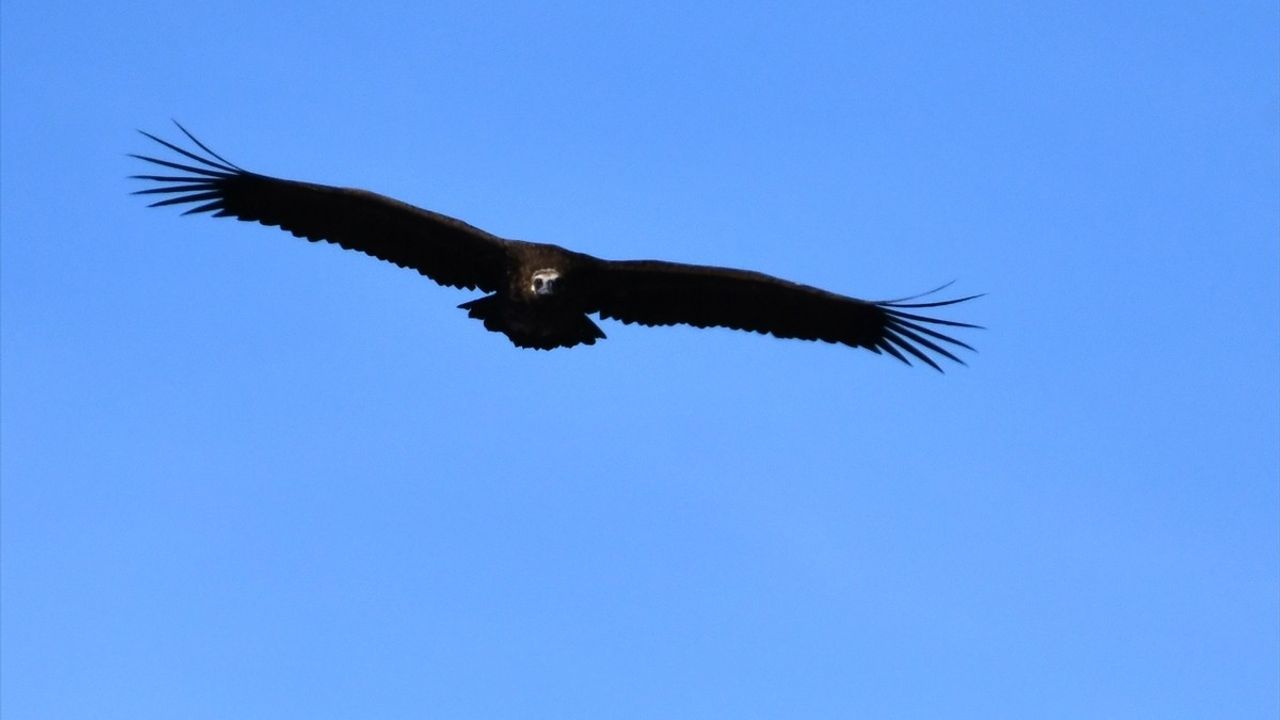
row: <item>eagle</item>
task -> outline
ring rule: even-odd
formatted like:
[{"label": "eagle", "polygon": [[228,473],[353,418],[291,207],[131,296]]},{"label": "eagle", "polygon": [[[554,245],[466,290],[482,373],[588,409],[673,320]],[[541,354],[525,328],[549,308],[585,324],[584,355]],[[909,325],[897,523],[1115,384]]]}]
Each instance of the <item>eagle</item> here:
[{"label": "eagle", "polygon": [[920,295],[888,301],[866,301],[752,271],[654,260],[610,261],[550,244],[502,238],[454,218],[364,190],[282,179],[247,171],[221,157],[175,121],[194,148],[185,148],[141,130],[142,135],[177,154],[170,159],[130,153],[131,157],[181,174],[147,174],[130,176],[153,184],[133,194],[163,196],[148,207],[191,205],[183,214],[205,213],[273,226],[313,242],[324,241],[414,270],[442,285],[488,293],[458,306],[490,331],[502,333],[517,347],[547,350],[593,344],[606,336],[589,316],[648,326],[684,324],[700,328],[722,327],[796,339],[842,344],[889,355],[911,366],[913,358],[941,372],[940,359],[964,364],[955,351],[974,349],[942,330],[977,329],[978,325],[932,317],[932,309],[955,305],[981,296],[921,301],[942,288]]}]

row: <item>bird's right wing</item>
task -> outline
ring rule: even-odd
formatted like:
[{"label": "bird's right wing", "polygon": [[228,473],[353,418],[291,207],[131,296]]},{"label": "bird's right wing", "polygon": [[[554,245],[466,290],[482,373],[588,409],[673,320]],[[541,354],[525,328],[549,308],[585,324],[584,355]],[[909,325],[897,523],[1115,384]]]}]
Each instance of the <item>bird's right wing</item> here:
[{"label": "bird's right wing", "polygon": [[138,155],[132,157],[183,173],[179,175],[137,175],[132,177],[160,184],[134,193],[172,195],[150,206],[196,204],[184,214],[210,212],[216,217],[228,216],[278,227],[311,241],[322,240],[415,270],[443,285],[494,292],[504,285],[507,241],[459,220],[367,191],[279,179],[245,171],[216,154],[179,125],[188,138],[206,155],[187,150],[148,133],[143,134],[196,164]]}]

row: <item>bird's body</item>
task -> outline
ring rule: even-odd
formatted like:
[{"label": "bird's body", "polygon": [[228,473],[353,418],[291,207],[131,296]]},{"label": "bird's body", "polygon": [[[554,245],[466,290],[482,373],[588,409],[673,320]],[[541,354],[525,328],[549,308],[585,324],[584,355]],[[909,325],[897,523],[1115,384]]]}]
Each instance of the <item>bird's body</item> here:
[{"label": "bird's body", "polygon": [[582,281],[597,270],[595,258],[553,245],[508,240],[507,250],[506,285],[499,292],[462,304],[470,317],[482,320],[487,329],[505,334],[517,347],[547,349],[593,343],[606,336],[582,309],[587,293]]},{"label": "bird's body", "polygon": [[554,245],[503,239],[456,219],[366,191],[279,179],[244,171],[210,150],[183,129],[188,138],[209,155],[200,155],[146,133],[152,139],[200,165],[135,155],[138,159],[186,173],[182,175],[140,175],[135,178],[161,183],[138,193],[173,195],[152,205],[197,204],[186,213],[204,212],[275,226],[312,241],[324,240],[415,270],[444,285],[490,293],[460,305],[489,330],[505,334],[517,347],[547,349],[594,343],[605,336],[588,315],[646,325],[688,324],[698,327],[717,326],[772,334],[778,337],[836,342],[889,354],[909,364],[908,355],[940,370],[932,354],[961,362],[945,345],[973,349],[929,326],[973,328],[978,326],[916,314],[917,310],[952,305],[972,298],[925,302],[868,302],[750,271],[649,260],[608,261]]}]

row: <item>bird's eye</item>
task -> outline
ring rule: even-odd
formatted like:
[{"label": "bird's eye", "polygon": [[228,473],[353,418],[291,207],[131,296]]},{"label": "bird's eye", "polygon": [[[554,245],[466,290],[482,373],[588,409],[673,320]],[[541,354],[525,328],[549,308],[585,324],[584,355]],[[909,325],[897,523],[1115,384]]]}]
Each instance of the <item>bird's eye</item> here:
[{"label": "bird's eye", "polygon": [[543,286],[543,278],[534,278],[533,285],[535,289],[541,289]]}]

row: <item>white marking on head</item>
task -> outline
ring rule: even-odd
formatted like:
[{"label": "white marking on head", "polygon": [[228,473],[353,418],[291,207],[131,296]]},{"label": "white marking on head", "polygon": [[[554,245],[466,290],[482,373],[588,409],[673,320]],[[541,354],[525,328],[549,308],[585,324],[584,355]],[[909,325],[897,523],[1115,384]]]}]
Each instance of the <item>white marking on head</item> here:
[{"label": "white marking on head", "polygon": [[556,287],[559,276],[559,271],[551,269],[542,269],[535,271],[532,275],[531,284],[531,288],[534,294],[541,296],[550,295],[556,292]]}]

